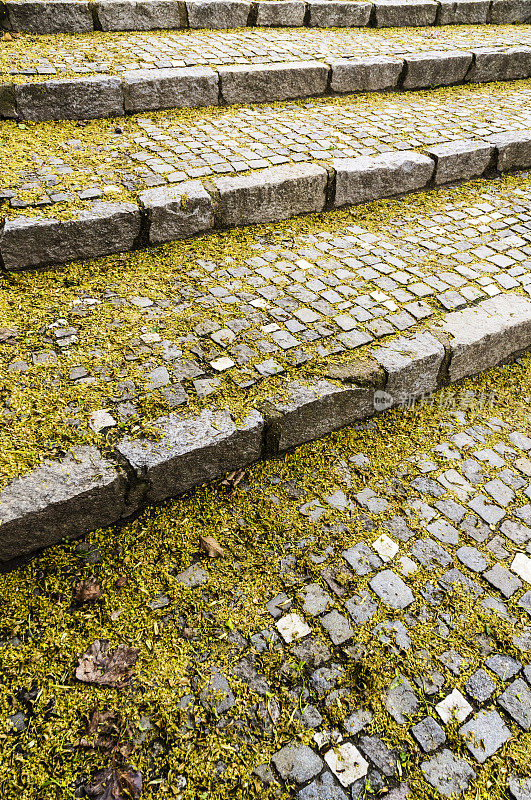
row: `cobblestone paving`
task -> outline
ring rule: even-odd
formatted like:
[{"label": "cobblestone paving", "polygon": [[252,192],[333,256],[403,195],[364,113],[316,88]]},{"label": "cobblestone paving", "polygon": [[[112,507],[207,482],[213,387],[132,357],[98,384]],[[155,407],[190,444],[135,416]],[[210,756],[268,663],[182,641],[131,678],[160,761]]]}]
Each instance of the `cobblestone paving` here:
[{"label": "cobblestone paving", "polygon": [[[55,785],[81,796],[94,771],[107,765],[118,737],[117,763],[131,763],[143,774],[145,797],[292,798],[299,800],[356,800],[385,794],[393,800],[448,797],[524,800],[530,796],[531,660],[531,516],[530,359],[440,394],[422,406],[382,417],[365,428],[341,432],[281,460],[250,470],[232,490],[222,486],[201,490],[116,531],[103,532],[82,543],[55,548],[17,572],[0,577],[2,603],[0,717],[3,797],[35,798],[41,785]],[[121,690],[85,685],[73,678],[78,658],[96,639],[139,648],[132,685]],[[100,602],[79,607],[72,600],[72,585],[93,573],[103,593]],[[198,536],[215,536],[225,555],[212,561],[198,550]],[[87,726],[94,707],[108,716],[98,738]]]},{"label": "cobblestone paving", "polygon": [[340,30],[258,28],[223,31],[180,31],[108,33],[96,32],[88,34],[43,36],[23,35],[17,41],[4,43],[0,47],[0,78],[5,82],[17,76],[47,79],[52,75],[118,74],[125,70],[143,68],[280,62],[298,60],[351,57],[367,55],[396,55],[423,50],[446,50],[496,46],[529,45],[531,41],[529,26],[453,26],[418,29],[376,30],[350,29]]},{"label": "cobblestone paving", "polygon": [[70,267],[53,274],[8,276],[0,288],[0,311],[8,331],[0,342],[3,445],[0,474],[2,483],[35,463],[34,459],[54,452],[71,442],[92,440],[102,429],[134,431],[167,408],[184,410],[224,399],[234,408],[251,404],[257,393],[269,392],[270,381],[296,375],[327,375],[332,362],[351,358],[353,353],[399,333],[413,331],[427,319],[505,292],[531,293],[531,179],[521,176],[493,182],[479,181],[474,190],[460,187],[275,226],[213,236]]},{"label": "cobblestone paving", "polygon": [[17,216],[21,209],[35,209],[32,213],[43,216],[72,214],[95,199],[119,199],[148,186],[182,182],[187,179],[237,173],[288,163],[377,154],[399,149],[412,149],[463,138],[480,139],[494,133],[531,128],[531,96],[529,80],[515,83],[473,87],[454,87],[431,92],[362,96],[339,100],[315,100],[269,106],[156,113],[112,122],[25,124],[23,149],[20,145],[20,126],[11,122],[0,123],[0,135],[13,158],[3,165],[0,195],[6,215]]}]

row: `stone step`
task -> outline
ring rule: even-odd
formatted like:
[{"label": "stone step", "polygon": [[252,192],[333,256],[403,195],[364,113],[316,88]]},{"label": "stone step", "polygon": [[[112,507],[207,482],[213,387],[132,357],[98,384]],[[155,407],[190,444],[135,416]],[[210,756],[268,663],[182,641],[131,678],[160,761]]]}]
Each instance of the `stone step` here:
[{"label": "stone step", "polygon": [[157,502],[261,458],[272,456],[389,408],[502,363],[531,346],[531,178],[514,176],[501,181],[483,181],[347,211],[185,241],[126,255],[72,266],[59,273],[11,276],[2,289],[5,312],[0,349],[5,401],[0,419],[3,446],[0,479],[0,554],[6,560],[63,538],[110,524],[148,502]]},{"label": "stone step", "polygon": [[[89,36],[81,44],[74,40],[67,49],[50,36],[48,45],[18,49],[19,41],[0,55],[0,117],[32,121],[103,118],[166,109],[231,105],[237,103],[268,103],[308,97],[370,91],[398,91],[451,85],[525,79],[531,76],[531,27],[517,25],[501,35],[495,28],[444,27],[433,48],[428,47],[425,34],[413,31],[406,39],[401,35],[372,31],[339,33],[331,30],[315,36],[315,32],[254,32],[234,35],[224,43],[215,31],[206,44],[196,32],[176,42],[174,50],[162,34],[143,34],[137,42],[139,60],[123,64],[125,41],[105,34],[95,44]],[[149,52],[148,62],[139,54]]]},{"label": "stone step", "polygon": [[274,0],[185,0],[96,0],[89,2],[82,0],[6,0],[0,6],[1,22],[4,29],[42,34],[51,33],[83,33],[95,30],[111,31],[171,29],[228,29],[248,26],[299,27],[376,27],[380,28],[459,24],[514,24],[529,23],[531,19],[531,0],[398,0],[378,0],[374,3],[361,0],[294,0],[278,2]]}]

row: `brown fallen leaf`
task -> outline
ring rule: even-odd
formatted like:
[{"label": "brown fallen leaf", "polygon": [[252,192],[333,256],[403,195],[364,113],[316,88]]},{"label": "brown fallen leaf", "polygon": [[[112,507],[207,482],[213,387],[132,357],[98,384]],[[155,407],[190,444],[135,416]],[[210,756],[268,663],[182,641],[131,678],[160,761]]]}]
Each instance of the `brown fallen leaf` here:
[{"label": "brown fallen leaf", "polygon": [[229,491],[236,488],[245,476],[246,472],[243,468],[232,472],[227,475],[224,479],[220,481],[220,486],[226,487]]},{"label": "brown fallen leaf", "polygon": [[77,603],[81,604],[89,602],[93,602],[101,598],[102,592],[101,588],[97,580],[94,576],[90,576],[86,579],[82,580],[76,585],[75,592],[75,598]]},{"label": "brown fallen leaf", "polygon": [[115,584],[116,588],[120,589],[127,585],[128,581],[127,575],[126,577],[122,575],[116,580]]},{"label": "brown fallen leaf", "polygon": [[91,780],[91,784],[85,787],[85,792],[87,796],[96,800],[139,800],[142,790],[142,774],[129,765],[123,768],[109,767],[99,771],[92,776]]},{"label": "brown fallen leaf", "polygon": [[79,740],[79,746],[83,747],[98,748],[105,750],[112,750],[116,745],[120,736],[122,724],[121,716],[117,712],[109,711],[100,711],[94,710],[90,717],[85,736]]},{"label": "brown fallen leaf", "polygon": [[200,543],[202,547],[211,558],[220,557],[224,557],[224,552],[222,548],[216,540],[211,536],[205,536],[207,537],[200,536]]},{"label": "brown fallen leaf", "polygon": [[1,327],[0,330],[0,343],[10,344],[14,344],[17,336],[17,331],[9,328]]},{"label": "brown fallen leaf", "polygon": [[4,32],[1,38],[2,41],[4,42],[13,41],[14,38],[8,31]]},{"label": "brown fallen leaf", "polygon": [[135,648],[119,645],[114,652],[108,653],[108,641],[96,640],[79,659],[75,674],[77,679],[84,682],[115,687],[119,688],[126,685],[130,681],[133,668],[138,658],[139,650]]}]

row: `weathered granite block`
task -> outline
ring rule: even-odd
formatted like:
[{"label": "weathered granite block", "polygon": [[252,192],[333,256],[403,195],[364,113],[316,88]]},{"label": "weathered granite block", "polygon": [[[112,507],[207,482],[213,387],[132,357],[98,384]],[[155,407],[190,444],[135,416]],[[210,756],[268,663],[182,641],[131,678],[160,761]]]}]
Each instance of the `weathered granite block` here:
[{"label": "weathered granite block", "polygon": [[412,27],[433,25],[435,22],[438,8],[437,3],[429,0],[378,0],[374,4],[377,27]]},{"label": "weathered granite block", "polygon": [[213,70],[207,67],[186,67],[173,69],[142,69],[123,72],[125,110],[131,112],[174,108],[197,107],[218,105],[218,76]]},{"label": "weathered granite block", "polygon": [[76,79],[57,79],[36,83],[27,83],[14,86],[18,114],[21,119],[36,121],[71,119],[90,119],[123,115],[124,110],[123,87],[119,78],[104,76],[92,76]]},{"label": "weathered granite block", "polygon": [[17,118],[14,84],[5,84],[0,87],[0,118],[7,119]]},{"label": "weathered granite block", "polygon": [[251,6],[242,0],[187,0],[186,4],[189,28],[225,29],[243,27],[247,25]]},{"label": "weathered granite block", "polygon": [[387,373],[387,380],[385,390],[393,399],[396,404],[423,394],[429,394],[437,388],[439,372],[445,355],[444,345],[428,332],[422,332],[408,338],[403,336],[391,341],[389,345],[373,352],[373,356]]},{"label": "weathered granite block", "polygon": [[285,0],[279,3],[278,0],[259,0],[253,4],[256,11],[256,25],[268,27],[299,27],[303,25],[306,8],[305,3],[300,0]]},{"label": "weathered granite block", "polygon": [[117,447],[118,454],[128,461],[139,477],[148,482],[147,501],[151,502],[182,494],[195,486],[211,481],[230,471],[249,465],[260,457],[262,448],[263,417],[254,410],[240,423],[235,423],[227,411],[204,410],[199,415],[186,419],[180,414],[172,414],[159,418],[154,424],[159,434],[157,440],[134,439],[124,438]]},{"label": "weathered granite block", "polygon": [[468,140],[460,140],[434,146],[426,150],[426,154],[436,160],[435,183],[439,185],[453,181],[469,179],[483,175],[491,162],[494,151],[494,146],[483,142],[476,142]]},{"label": "weathered granite block", "polygon": [[468,73],[466,80],[470,82],[480,82],[507,81],[525,79],[531,75],[531,48],[523,46],[508,48],[504,50],[493,48],[478,48],[473,51],[474,61]]},{"label": "weathered granite block", "polygon": [[18,2],[6,2],[7,22],[6,27],[15,31],[41,34],[68,33],[81,33],[93,31],[93,21],[89,3],[78,0],[55,0],[47,3],[36,0],[22,0]]},{"label": "weathered granite block", "polygon": [[436,24],[441,25],[463,24],[478,25],[486,24],[490,6],[491,4],[490,0],[439,0],[439,7]]},{"label": "weathered granite block", "polygon": [[140,194],[139,199],[146,210],[149,218],[149,237],[150,243],[159,243],[187,237],[212,228],[214,224],[214,213],[212,199],[199,180],[185,181],[177,186],[158,187],[144,191]]},{"label": "weathered granite block", "polygon": [[513,169],[524,169],[531,166],[531,130],[522,130],[524,131],[511,132],[500,134],[496,134],[488,137],[489,142],[496,147],[497,153],[496,165],[499,172],[504,172]]},{"label": "weathered granite block", "polygon": [[472,52],[458,51],[434,52],[414,54],[405,56],[406,71],[402,86],[406,89],[413,89],[462,83],[472,62]]},{"label": "weathered granite block", "polygon": [[444,333],[449,337],[452,350],[449,372],[450,380],[453,382],[491,368],[509,359],[519,352],[531,346],[531,301],[525,297],[511,293],[506,293],[483,301],[475,307],[447,314],[440,325]]},{"label": "weathered granite block", "polygon": [[351,2],[351,0],[308,0],[309,18],[309,27],[329,28],[334,27],[364,27],[368,25],[372,7],[372,4],[367,2]]},{"label": "weathered granite block", "polygon": [[364,156],[352,159],[334,159],[333,166],[336,171],[336,182],[335,207],[358,204],[400,194],[424,187],[431,179],[435,165],[433,160],[426,156],[410,151],[390,153],[375,157]]},{"label": "weathered granite block", "polygon": [[293,382],[288,385],[282,397],[272,398],[266,401],[262,410],[268,421],[266,437],[266,446],[269,453],[284,452],[301,444],[318,438],[361,419],[374,414],[373,395],[372,390],[355,387],[344,389],[324,380],[311,383]]},{"label": "weathered granite block", "polygon": [[218,69],[222,97],[227,104],[263,102],[274,102],[324,94],[327,84],[329,69],[328,65],[314,61],[290,63],[222,66]]},{"label": "weathered granite block", "polygon": [[96,13],[102,31],[155,30],[187,28],[186,11],[184,0],[100,0],[94,4]]},{"label": "weathered granite block", "polygon": [[112,253],[131,250],[140,232],[140,211],[136,205],[124,203],[120,204],[102,202],[94,205],[92,211],[81,211],[77,219],[63,221],[55,219],[40,219],[29,217],[21,217],[6,221],[0,236],[0,252],[5,268],[9,270],[19,270],[94,258]]},{"label": "weathered granite block", "polygon": [[358,58],[333,60],[329,62],[332,70],[331,87],[332,91],[340,93],[364,91],[380,91],[395,88],[403,68],[403,63],[401,59],[384,56],[370,56]]},{"label": "weathered granite block", "polygon": [[221,225],[232,226],[270,222],[285,219],[296,215],[322,211],[324,207],[327,173],[323,167],[310,164],[268,168],[258,173],[241,176],[217,178],[213,182],[220,194]]},{"label": "weathered granite block", "polygon": [[493,0],[491,7],[488,21],[493,24],[527,24],[531,22],[531,0]]},{"label": "weathered granite block", "polygon": [[58,542],[63,539],[78,537],[96,528],[109,526],[120,518],[123,510],[126,485],[124,475],[92,446],[85,446],[74,449],[59,461],[46,461],[41,466],[17,479],[0,491],[0,561],[5,561]]}]

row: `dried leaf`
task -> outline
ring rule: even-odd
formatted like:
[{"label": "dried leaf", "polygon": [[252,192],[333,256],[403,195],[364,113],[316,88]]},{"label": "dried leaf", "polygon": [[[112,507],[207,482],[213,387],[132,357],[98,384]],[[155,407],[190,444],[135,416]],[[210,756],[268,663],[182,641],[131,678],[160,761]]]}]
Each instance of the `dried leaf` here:
[{"label": "dried leaf", "polygon": [[101,711],[94,710],[91,715],[85,736],[79,740],[79,746],[99,748],[105,750],[112,750],[116,745],[119,739],[121,731],[121,717],[117,712],[107,711]]},{"label": "dried leaf", "polygon": [[0,343],[14,344],[17,336],[17,331],[9,328],[1,327],[0,330]]},{"label": "dried leaf", "polygon": [[92,783],[84,788],[87,796],[96,800],[139,800],[142,790],[142,774],[129,765],[123,768],[107,768],[99,771],[92,776]]},{"label": "dried leaf", "polygon": [[128,580],[127,576],[121,576],[116,580],[115,584],[116,588],[120,589],[127,585],[128,581]]},{"label": "dried leaf", "polygon": [[97,580],[94,576],[90,576],[86,579],[82,580],[76,585],[75,592],[75,598],[77,602],[81,604],[98,600],[102,594],[101,588]]},{"label": "dried leaf", "polygon": [[224,552],[222,548],[216,540],[211,536],[204,537],[200,535],[200,542],[202,547],[211,558],[220,557],[224,557]]},{"label": "dried leaf", "polygon": [[2,41],[4,42],[13,41],[14,37],[8,32],[7,31],[3,33],[2,37]]},{"label": "dried leaf", "polygon": [[108,642],[96,640],[80,658],[75,674],[77,679],[84,682],[117,687],[121,687],[127,684],[131,678],[132,670],[138,658],[139,650],[135,648],[131,648],[124,645],[119,645],[114,652],[107,654]]},{"label": "dried leaf", "polygon": [[240,469],[234,471],[230,473],[221,481],[220,480],[220,485],[230,490],[235,489],[243,479],[246,473],[244,469]]}]

